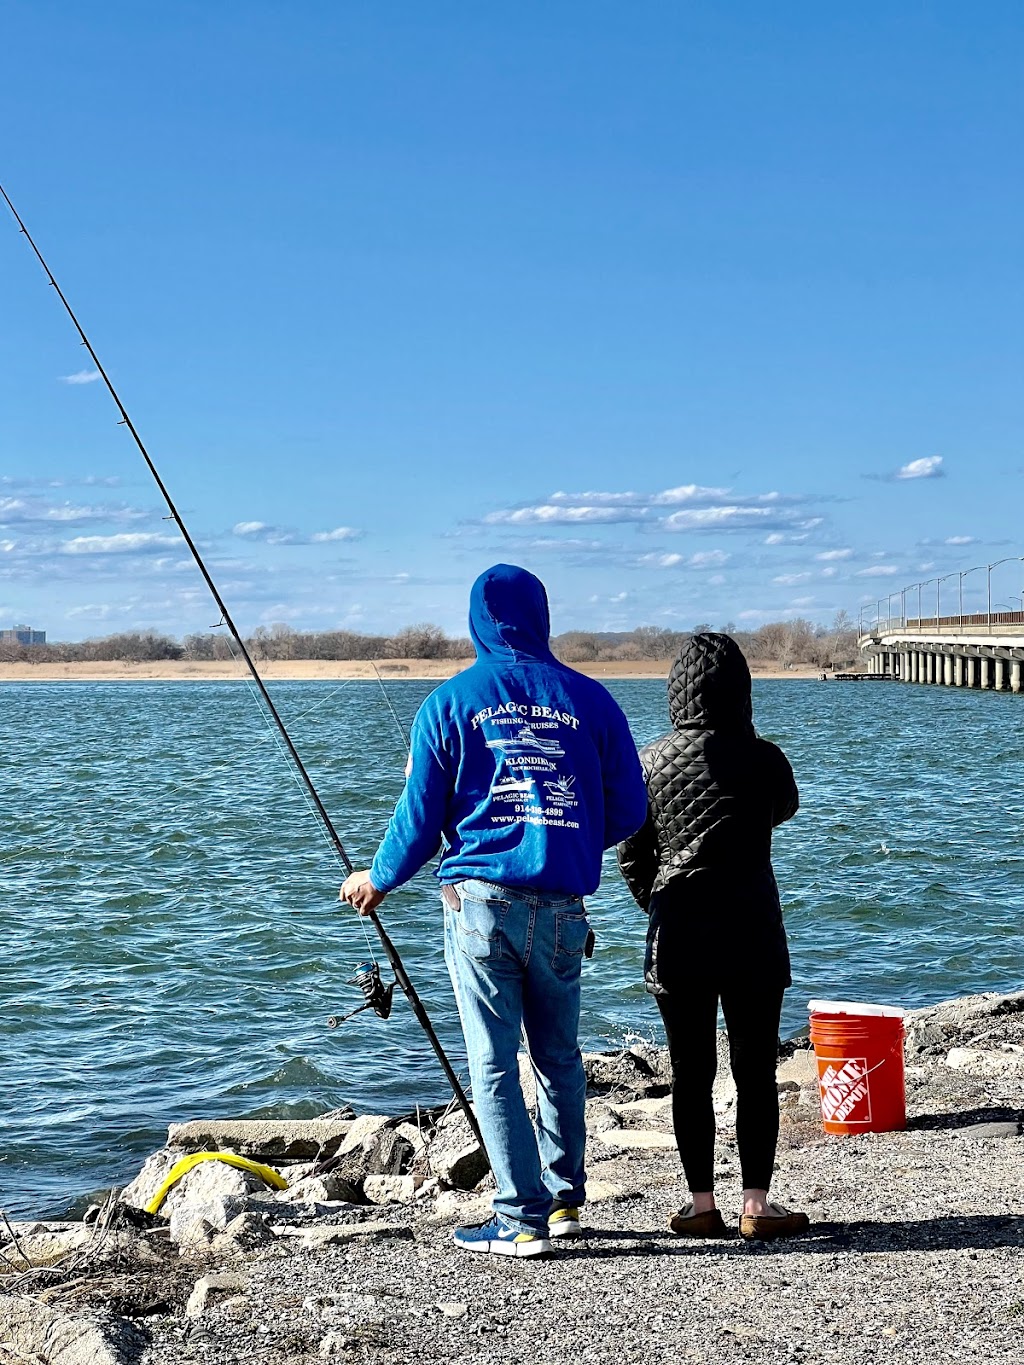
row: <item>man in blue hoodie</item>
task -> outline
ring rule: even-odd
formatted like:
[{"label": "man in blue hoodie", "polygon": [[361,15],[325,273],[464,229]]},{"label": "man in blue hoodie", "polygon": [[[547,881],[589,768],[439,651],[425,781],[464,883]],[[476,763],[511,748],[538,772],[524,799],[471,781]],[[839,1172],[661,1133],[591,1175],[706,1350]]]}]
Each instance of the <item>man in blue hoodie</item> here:
[{"label": "man in blue hoodie", "polygon": [[[439,686],[422,704],[413,723],[407,783],[370,869],[350,875],[341,896],[365,915],[410,878],[444,845],[437,873],[445,906],[445,953],[466,1041],[474,1103],[497,1185],[490,1221],[454,1230],[455,1243],[466,1250],[524,1256],[548,1253],[551,1238],[580,1235],[579,1209],[585,1199],[585,1079],[578,1043],[581,961],[593,944],[583,899],[599,886],[602,852],[636,831],[647,818],[646,788],[627,719],[603,686],[560,663],[550,651],[548,601],[541,581],[520,567],[498,564],[480,576],[471,590],[469,626],[478,657],[475,665]],[[532,1127],[519,1081],[517,1054],[523,1032],[537,1082],[536,1133]]]}]

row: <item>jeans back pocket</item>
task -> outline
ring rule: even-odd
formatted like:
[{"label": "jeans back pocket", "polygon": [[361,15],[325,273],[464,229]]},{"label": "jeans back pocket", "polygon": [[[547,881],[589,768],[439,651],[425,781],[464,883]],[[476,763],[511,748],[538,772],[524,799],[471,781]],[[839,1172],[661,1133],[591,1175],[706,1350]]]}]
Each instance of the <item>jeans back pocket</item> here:
[{"label": "jeans back pocket", "polygon": [[471,957],[479,960],[494,959],[502,956],[501,946],[504,921],[510,902],[497,896],[482,897],[460,889],[459,894],[461,905],[456,917],[457,941],[461,950]]},{"label": "jeans back pocket", "polygon": [[556,973],[565,974],[580,970],[591,931],[585,909],[575,909],[555,912],[555,940],[552,966]]}]

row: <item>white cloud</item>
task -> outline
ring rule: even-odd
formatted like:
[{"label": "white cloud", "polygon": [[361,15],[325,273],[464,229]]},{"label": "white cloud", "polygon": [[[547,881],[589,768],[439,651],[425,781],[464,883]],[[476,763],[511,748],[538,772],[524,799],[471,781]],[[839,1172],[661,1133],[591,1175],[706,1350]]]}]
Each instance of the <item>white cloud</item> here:
[{"label": "white cloud", "polygon": [[607,542],[597,539],[586,539],[569,537],[563,538],[554,536],[544,537],[538,536],[528,540],[521,540],[508,539],[507,544],[516,548],[542,552],[570,552],[583,555],[597,554],[608,555],[611,548]]},{"label": "white cloud", "polygon": [[875,565],[858,571],[855,576],[864,577],[891,577],[900,574],[902,571],[899,566],[891,565]]},{"label": "white cloud", "polygon": [[107,620],[114,614],[115,608],[109,604],[87,604],[67,610],[64,614],[66,619],[72,620],[76,619],[93,620]]},{"label": "white cloud", "polygon": [[776,576],[771,580],[773,584],[781,586],[793,586],[808,581],[812,575],[807,572],[800,572],[796,573],[789,573]]},{"label": "white cloud", "polygon": [[60,377],[60,382],[69,385],[84,385],[99,381],[102,377],[97,369],[84,370],[68,375]]},{"label": "white cloud", "polygon": [[76,537],[59,545],[59,552],[67,555],[96,554],[136,553],[173,547],[179,548],[181,543],[177,537],[166,536],[154,533],[127,533],[108,536],[88,536]]},{"label": "white cloud", "polygon": [[899,469],[894,477],[898,480],[907,480],[942,477],[944,475],[943,464],[943,457],[939,456],[922,457],[910,462]]},{"label": "white cloud", "polygon": [[[643,523],[658,524],[669,530],[706,529],[710,526],[743,529],[795,526],[803,530],[819,523],[821,518],[808,519],[797,508],[822,499],[803,495],[784,495],[775,490],[752,495],[738,494],[727,488],[688,484],[654,492],[621,491],[556,492],[540,503],[499,509],[485,515],[482,524],[515,526]],[[664,509],[682,508],[665,516]]]},{"label": "white cloud", "polygon": [[148,512],[122,504],[75,504],[68,502],[54,503],[38,497],[0,497],[0,527],[15,525],[81,524],[92,522],[121,523],[141,520],[153,515]]},{"label": "white cloud", "polygon": [[242,537],[255,537],[262,533],[271,529],[267,524],[260,521],[245,521],[234,524],[236,525],[231,529],[234,535]]},{"label": "white cloud", "polygon": [[960,546],[978,543],[978,538],[970,535],[960,535],[946,538],[943,543],[950,546]]},{"label": "white cloud", "polygon": [[688,567],[698,569],[716,568],[725,564],[730,558],[729,554],[718,550],[703,552],[696,552],[688,557],[684,554],[672,552],[667,553],[653,552],[642,555],[636,562],[642,565],[647,564],[665,568]]},{"label": "white cloud", "polygon": [[825,551],[818,554],[814,557],[820,561],[835,561],[846,560],[852,557],[853,550],[848,548]]},{"label": "white cloud", "polygon": [[550,503],[514,509],[503,509],[487,514],[483,519],[486,524],[525,525],[554,525],[609,524],[642,521],[649,515],[645,509],[595,503],[573,506],[561,506]]},{"label": "white cloud", "polygon": [[359,539],[362,533],[359,529],[343,526],[327,531],[315,532],[311,537],[312,543],[319,543],[338,542]]},{"label": "white cloud", "polygon": [[[726,488],[703,487],[693,483],[662,491],[654,495],[650,500],[656,505],[677,505],[689,503],[704,503],[718,501],[729,496],[730,490]],[[767,497],[776,497],[774,493]]]},{"label": "white cloud", "polygon": [[802,528],[813,524],[796,511],[772,507],[743,505],[732,504],[685,510],[673,513],[664,519],[663,525],[666,530],[676,532],[716,529],[726,531],[755,529],[766,524],[796,524]]}]

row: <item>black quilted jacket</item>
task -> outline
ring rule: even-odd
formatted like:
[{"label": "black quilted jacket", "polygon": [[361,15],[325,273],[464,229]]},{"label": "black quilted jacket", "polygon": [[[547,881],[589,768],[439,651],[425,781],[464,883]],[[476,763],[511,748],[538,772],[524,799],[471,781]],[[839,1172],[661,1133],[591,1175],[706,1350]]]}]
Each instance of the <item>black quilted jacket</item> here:
[{"label": "black quilted jacket", "polygon": [[689,979],[734,986],[753,975],[759,983],[790,984],[788,949],[771,858],[771,829],[796,814],[799,798],[790,763],[778,747],[756,736],[752,720],[750,672],[739,648],[729,636],[705,632],[690,637],[669,673],[668,694],[672,730],[640,752],[648,787],[649,816],[642,830],[619,846],[619,865],[635,900],[650,915],[645,973],[648,991],[668,994]]}]

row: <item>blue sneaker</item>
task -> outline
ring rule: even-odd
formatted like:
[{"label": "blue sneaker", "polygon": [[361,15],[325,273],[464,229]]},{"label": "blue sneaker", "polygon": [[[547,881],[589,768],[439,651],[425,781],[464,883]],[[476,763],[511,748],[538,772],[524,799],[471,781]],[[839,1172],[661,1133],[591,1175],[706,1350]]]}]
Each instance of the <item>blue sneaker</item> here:
[{"label": "blue sneaker", "polygon": [[539,1233],[519,1232],[497,1214],[485,1223],[455,1228],[452,1237],[455,1245],[470,1252],[526,1257],[546,1256],[551,1250],[551,1241]]}]

